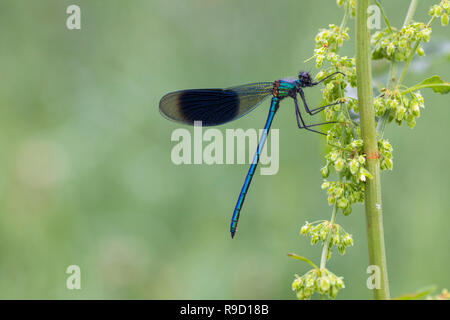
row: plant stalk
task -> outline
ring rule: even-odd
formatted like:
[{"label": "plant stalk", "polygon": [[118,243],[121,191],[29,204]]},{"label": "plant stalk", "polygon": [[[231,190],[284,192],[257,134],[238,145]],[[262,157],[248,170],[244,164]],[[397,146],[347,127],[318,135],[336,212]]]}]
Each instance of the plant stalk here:
[{"label": "plant stalk", "polygon": [[328,231],[325,243],[324,244],[322,250],[320,266],[320,270],[326,268],[326,263],[328,259],[328,255],[330,250],[330,246],[329,245],[333,230],[335,222],[337,210],[337,204],[336,202],[333,206],[332,214],[329,226],[331,227]]},{"label": "plant stalk", "polygon": [[376,131],[375,116],[373,104],[372,77],[371,72],[370,47],[370,34],[367,25],[367,9],[371,0],[358,0],[356,7],[356,61],[357,87],[360,115],[361,130],[367,162],[367,170],[373,175],[373,179],[368,179],[366,183],[365,194],[365,206],[368,244],[369,258],[370,265],[374,265],[378,267],[380,271],[380,287],[373,289],[373,295],[376,300],[390,299],[384,239],[381,198],[380,170]]},{"label": "plant stalk", "polygon": [[[414,46],[413,50],[412,50],[410,55],[404,65],[403,70],[400,76],[398,84],[402,82],[407,70],[408,70],[410,64],[414,55],[415,55],[417,49],[421,41],[417,41]],[[417,8],[418,0],[411,0],[410,6],[409,6],[407,14],[404,21],[403,26],[407,26],[411,21],[414,15],[416,8]]]},{"label": "plant stalk", "polygon": [[403,26],[405,26],[409,24],[411,22],[412,18],[413,17],[418,4],[418,0],[411,0],[410,6],[409,6],[407,14],[404,21]]}]

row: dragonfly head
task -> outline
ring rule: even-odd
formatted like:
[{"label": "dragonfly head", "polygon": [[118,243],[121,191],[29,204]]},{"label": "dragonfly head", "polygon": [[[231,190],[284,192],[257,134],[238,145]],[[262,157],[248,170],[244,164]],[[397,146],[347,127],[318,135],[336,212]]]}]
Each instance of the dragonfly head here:
[{"label": "dragonfly head", "polygon": [[300,71],[298,75],[300,87],[310,87],[314,85],[314,84],[311,77],[309,73],[305,71]]}]

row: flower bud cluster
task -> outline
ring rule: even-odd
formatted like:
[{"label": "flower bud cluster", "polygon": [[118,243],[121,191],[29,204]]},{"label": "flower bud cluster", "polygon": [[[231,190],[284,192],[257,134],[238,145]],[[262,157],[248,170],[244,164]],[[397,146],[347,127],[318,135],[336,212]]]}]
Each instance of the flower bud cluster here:
[{"label": "flower bud cluster", "polygon": [[[428,26],[421,22],[415,22],[402,27],[399,31],[387,29],[380,31],[374,33],[371,39],[371,43],[374,48],[372,54],[372,59],[376,60],[385,58],[386,59],[394,61],[404,61],[408,59],[417,41],[421,41],[428,42],[431,34],[431,27]],[[424,55],[423,48],[418,47],[417,51],[418,55]]]},{"label": "flower bud cluster", "polygon": [[393,169],[393,165],[392,154],[393,149],[391,145],[388,141],[384,139],[380,139],[379,141],[378,139],[378,148],[380,155],[380,169],[383,170],[391,170]]},{"label": "flower bud cluster", "polygon": [[[327,190],[328,198],[328,202],[331,206],[336,203],[338,208],[342,209],[342,211],[346,216],[352,212],[351,205],[358,202],[363,202],[364,197],[365,183],[368,179],[372,179],[372,175],[365,167],[366,161],[366,157],[363,151],[363,142],[360,137],[359,130],[354,130],[341,126],[335,126],[329,133],[327,140],[330,150],[325,156],[326,164],[321,170],[322,177],[327,179],[332,169],[341,176],[343,180],[337,181],[329,181],[325,180],[322,184],[322,189]],[[343,135],[349,138],[346,141],[341,138]],[[344,135],[341,130],[345,130]]]},{"label": "flower bud cluster", "polygon": [[[333,245],[337,247],[340,254],[343,255],[347,247],[353,246],[353,240],[352,235],[348,233],[338,224],[332,224],[328,221],[319,221],[314,223],[310,223],[306,222],[301,228],[300,233],[302,235],[311,237],[311,244],[317,244],[319,241],[324,245],[328,239],[329,247],[330,249]],[[329,249],[329,254],[331,251]]]},{"label": "flower bud cluster", "polygon": [[351,16],[355,17],[356,15],[356,0],[337,0],[337,5],[340,7],[345,4],[349,4],[350,6],[350,10]]},{"label": "flower bud cluster", "polygon": [[[325,62],[329,63],[331,68],[325,69],[319,72],[315,79],[319,81],[334,73],[341,72],[329,78],[324,81],[323,95],[323,104],[331,104],[337,102],[346,102],[345,95],[345,90],[347,86],[356,87],[356,64],[355,59],[347,56],[341,56],[337,53],[344,40],[349,40],[348,28],[342,28],[331,23],[328,29],[321,29],[315,38],[316,46],[313,57],[315,59],[317,68],[321,68]],[[326,109],[325,112],[328,121],[339,121],[337,115],[341,113],[343,109],[342,104],[337,104]]]},{"label": "flower bud cluster", "polygon": [[401,93],[399,89],[395,88],[393,91],[385,90],[383,96],[375,98],[374,103],[375,112],[377,116],[382,116],[387,110],[391,110],[389,121],[395,120],[400,126],[405,121],[411,129],[416,125],[416,120],[420,115],[420,108],[424,108],[424,100],[419,91],[412,92],[409,94],[409,98]]},{"label": "flower bud cluster", "polygon": [[310,299],[314,292],[316,292],[321,295],[328,295],[329,297],[334,299],[337,295],[339,290],[345,287],[342,277],[339,277],[324,267],[323,269],[312,269],[302,276],[295,275],[296,279],[292,282],[292,290],[296,292],[297,298],[300,300],[305,300]]},{"label": "flower bud cluster", "polygon": [[[336,203],[338,208],[341,209],[344,215],[348,215],[353,211],[351,206],[355,203],[364,201],[364,195],[365,185],[352,182],[330,181],[324,181],[322,184],[322,189],[327,189],[328,199],[329,206]],[[366,174],[371,176],[369,172],[365,169],[363,169],[366,173]]]},{"label": "flower bud cluster", "polygon": [[438,18],[440,17],[442,27],[448,25],[450,12],[450,1],[448,0],[443,0],[437,5],[435,5],[431,7],[429,11],[429,15]]},{"label": "flower bud cluster", "polygon": [[316,61],[316,67],[318,68],[322,67],[324,61],[327,61],[334,65],[345,62],[340,60],[340,56],[336,53],[337,49],[343,45],[343,41],[349,39],[349,33],[348,35],[349,28],[345,28],[341,29],[340,27],[333,24],[329,24],[329,29],[320,29],[320,32],[316,35],[315,40],[316,45],[314,51],[314,57]]}]

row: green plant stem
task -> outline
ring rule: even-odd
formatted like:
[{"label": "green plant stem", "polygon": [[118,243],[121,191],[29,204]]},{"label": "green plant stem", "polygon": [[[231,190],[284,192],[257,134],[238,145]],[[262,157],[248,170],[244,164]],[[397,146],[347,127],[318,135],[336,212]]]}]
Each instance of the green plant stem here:
[{"label": "green plant stem", "polygon": [[336,202],[333,206],[332,214],[330,222],[330,229],[328,230],[326,240],[323,246],[322,250],[320,266],[320,269],[326,268],[326,264],[330,248],[329,244],[331,237],[332,233],[332,229],[335,223],[336,216],[337,210],[337,204]]},{"label": "green plant stem", "polygon": [[293,258],[307,263],[314,268],[318,270],[320,269],[310,260],[304,257],[293,253],[289,253],[288,256]]},{"label": "green plant stem", "polygon": [[356,7],[356,63],[357,87],[360,115],[361,131],[364,144],[364,150],[367,157],[367,170],[373,175],[373,179],[367,179],[365,191],[365,204],[367,231],[369,258],[370,264],[378,266],[381,276],[379,289],[373,289],[373,295],[375,300],[390,299],[386,261],[381,200],[381,190],[379,160],[375,122],[375,117],[373,103],[372,78],[371,72],[370,47],[369,31],[367,27],[367,10],[370,0],[358,0]]},{"label": "green plant stem", "polygon": [[[399,84],[402,82],[407,70],[408,69],[413,57],[415,54],[418,47],[421,41],[417,41],[414,46],[414,47],[406,61],[401,74],[399,78],[398,83]],[[410,6],[409,6],[407,14],[404,21],[403,26],[404,26],[408,25],[411,21],[414,15],[416,8],[417,8],[418,0],[411,0]]]},{"label": "green plant stem", "polygon": [[[323,246],[322,250],[320,266],[321,269],[326,268],[326,263],[328,259],[328,256],[330,248],[330,242],[329,244],[332,234],[332,228],[334,227],[337,211],[337,204],[336,202],[333,206],[332,215],[330,221],[330,229],[327,234],[326,240]],[[348,18],[349,12],[349,8],[350,10],[348,3],[346,3],[344,10],[344,15],[340,25],[340,29],[342,30],[345,28]],[[338,48],[336,44],[335,52],[338,52]],[[340,90],[340,96],[342,96],[341,88]],[[341,182],[342,181],[342,177],[340,177]]]},{"label": "green plant stem", "polygon": [[386,25],[388,28],[391,34],[393,31],[391,27],[388,19],[385,13],[383,8],[379,2],[378,0],[375,0],[376,5],[378,6],[383,17]]},{"label": "green plant stem", "polygon": [[[348,1],[345,5],[344,10],[344,15],[340,25],[340,30],[342,31],[344,28],[347,22],[349,13],[349,4]],[[336,49],[337,51],[337,48]]]},{"label": "green plant stem", "polygon": [[407,14],[404,21],[403,26],[405,26],[409,24],[413,17],[416,9],[417,8],[418,0],[411,0],[410,6],[409,6]]}]

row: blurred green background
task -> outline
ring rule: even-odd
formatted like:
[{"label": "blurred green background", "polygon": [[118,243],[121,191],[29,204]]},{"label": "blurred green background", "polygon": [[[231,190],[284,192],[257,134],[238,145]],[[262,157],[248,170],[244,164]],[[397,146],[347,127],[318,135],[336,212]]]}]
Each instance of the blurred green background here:
[{"label": "blurred green background", "polygon": [[[167,92],[185,88],[222,87],[295,76],[300,69],[316,71],[313,64],[302,62],[312,55],[315,33],[330,23],[340,23],[343,14],[333,1],[190,0],[184,1],[30,1],[2,0],[0,4],[0,104],[0,298],[48,298],[218,299],[295,299],[290,287],[295,273],[302,274],[309,270],[308,265],[286,257],[287,252],[296,252],[319,263],[321,249],[297,234],[305,220],[329,219],[331,210],[320,187],[322,180],[319,170],[323,165],[324,141],[322,137],[297,129],[291,100],[284,102],[272,128],[280,128],[280,171],[274,176],[256,175],[244,207],[237,237],[231,241],[229,234],[229,220],[249,165],[175,165],[170,161],[172,131],[180,126],[159,115],[158,100]],[[435,283],[440,288],[450,286],[449,262],[450,190],[448,127],[448,97],[423,90],[426,107],[415,129],[390,125],[385,135],[394,146],[394,171],[383,174],[384,223],[391,290],[394,297]],[[354,236],[355,244],[344,256],[334,254],[328,265],[333,272],[344,277],[346,288],[339,293],[338,299],[368,299],[372,294],[366,287],[368,260],[364,212],[359,204],[349,217],[339,215],[337,221]],[[436,73],[449,80],[449,31],[436,23],[433,29],[432,46],[447,52],[447,58],[431,53],[407,77],[406,84],[413,84]],[[267,102],[250,115],[220,128],[261,128],[266,121]],[[383,1],[392,25],[401,26],[410,1]],[[73,264],[81,266],[82,290],[66,290],[66,268]],[[71,3],[81,6],[81,30],[68,30],[66,9]],[[438,1],[422,2],[417,9],[416,20],[428,22],[427,8]],[[320,104],[320,88],[307,89],[307,98],[312,106]],[[385,68],[374,68],[376,80],[385,81]],[[345,46],[343,53],[353,55],[353,30],[352,39]]]}]

